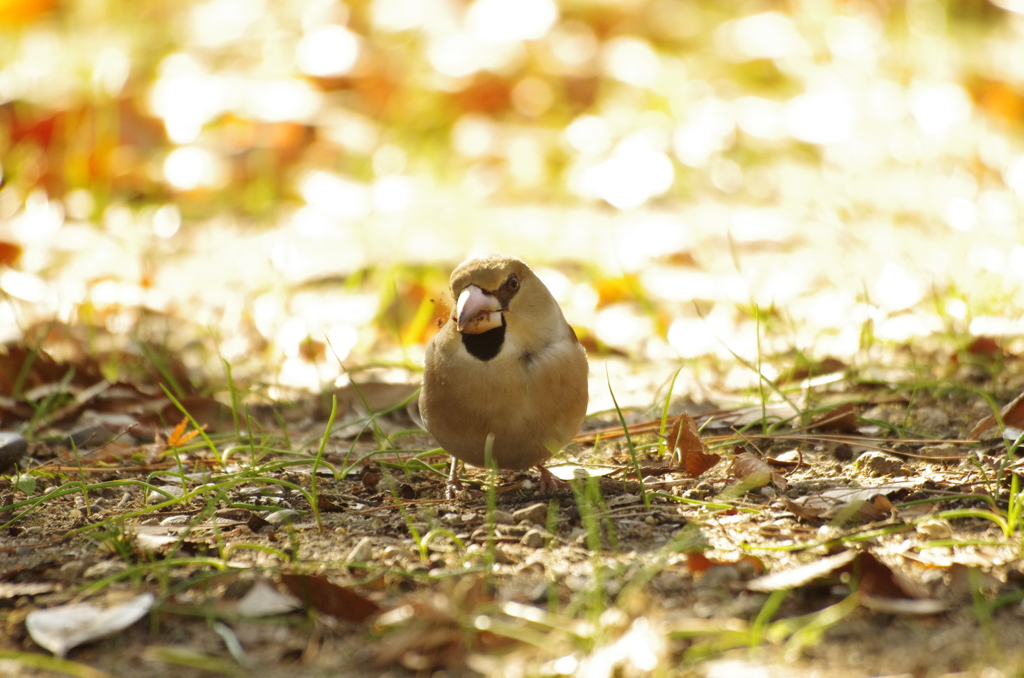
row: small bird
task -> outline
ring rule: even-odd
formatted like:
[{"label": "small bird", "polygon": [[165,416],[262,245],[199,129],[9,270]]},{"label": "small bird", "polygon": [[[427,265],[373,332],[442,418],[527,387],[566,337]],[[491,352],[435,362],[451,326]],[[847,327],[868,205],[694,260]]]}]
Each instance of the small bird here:
[{"label": "small bird", "polygon": [[557,489],[559,481],[541,464],[570,441],[583,423],[588,403],[588,365],[586,353],[547,287],[522,260],[510,257],[493,256],[465,261],[455,269],[450,278],[451,297],[457,301],[450,317],[427,346],[419,410],[426,428],[453,458],[448,493],[458,486],[456,470],[457,460],[485,468],[488,447],[493,464],[502,469],[524,469],[535,465],[541,472],[541,490]]}]

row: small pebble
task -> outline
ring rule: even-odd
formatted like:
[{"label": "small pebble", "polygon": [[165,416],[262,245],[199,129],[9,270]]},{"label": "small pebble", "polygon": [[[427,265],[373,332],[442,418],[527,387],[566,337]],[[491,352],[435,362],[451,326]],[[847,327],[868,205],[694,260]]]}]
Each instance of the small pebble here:
[{"label": "small pebble", "polygon": [[366,563],[371,561],[373,557],[372,541],[370,537],[363,537],[357,544],[348,555],[347,562],[355,562]]},{"label": "small pebble", "polygon": [[529,548],[541,548],[544,546],[546,539],[545,533],[539,530],[531,529],[522,537],[521,542],[523,545]]},{"label": "small pebble", "polygon": [[121,572],[127,568],[127,564],[122,561],[109,560],[105,560],[94,565],[85,570],[83,577],[87,579],[101,578]]},{"label": "small pebble", "polygon": [[493,513],[493,519],[496,524],[509,525],[514,524],[515,521],[512,514],[506,511],[500,510],[495,510]]},{"label": "small pebble", "polygon": [[164,492],[165,492],[173,497],[180,497],[184,495],[184,490],[181,485],[167,485],[158,487],[163,492],[159,492],[154,490],[148,493],[148,503],[160,503],[170,500]]},{"label": "small pebble", "polygon": [[900,460],[879,452],[867,452],[858,459],[859,466],[868,474],[875,477],[888,476],[903,475],[905,472],[903,464]]},{"label": "small pebble", "polygon": [[916,526],[916,531],[918,535],[924,539],[931,540],[935,540],[948,539],[952,537],[952,528],[950,522],[944,519],[931,519],[921,523]]},{"label": "small pebble", "polygon": [[299,512],[291,509],[283,509],[283,510],[271,512],[263,518],[272,525],[277,526],[284,524],[291,524],[300,515]]},{"label": "small pebble", "polygon": [[86,565],[85,561],[79,560],[72,560],[63,564],[58,571],[58,579],[65,581],[73,581],[79,578]]},{"label": "small pebble", "polygon": [[394,560],[403,561],[412,559],[414,557],[412,552],[405,548],[389,544],[382,553],[382,559],[387,560]]},{"label": "small pebble", "polygon": [[535,504],[516,510],[512,515],[513,524],[526,520],[533,524],[544,526],[547,522],[548,506],[546,503],[535,503]]},{"label": "small pebble", "polygon": [[956,445],[949,443],[944,443],[940,444],[923,446],[918,452],[923,456],[945,458],[945,457],[956,458],[965,456],[965,448],[961,445]]},{"label": "small pebble", "polygon": [[514,562],[503,546],[500,545],[495,547],[494,552],[494,561],[499,564],[503,564],[508,565]]},{"label": "small pebble", "polygon": [[832,450],[832,456],[839,461],[850,461],[854,456],[853,448],[848,443],[838,443]]}]

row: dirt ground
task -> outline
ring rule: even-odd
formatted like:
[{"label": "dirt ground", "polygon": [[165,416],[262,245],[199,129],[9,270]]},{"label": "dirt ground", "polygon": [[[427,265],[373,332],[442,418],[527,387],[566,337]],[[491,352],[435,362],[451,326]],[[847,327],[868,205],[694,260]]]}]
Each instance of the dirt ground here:
[{"label": "dirt ground", "polygon": [[[991,392],[1000,406],[1012,400],[1022,386],[1019,366],[1009,359],[992,379],[967,366],[917,387],[861,379],[849,371],[795,404],[806,414],[766,429],[747,424],[763,415],[761,406],[720,411],[714,403],[673,402],[668,423],[686,408],[703,427],[700,438],[721,461],[691,477],[682,444],[677,456],[658,456],[658,436],[639,425],[651,412],[627,411],[637,457],[635,464],[614,412],[594,415],[555,469],[589,468],[592,477],[554,495],[539,495],[536,472],[500,474],[492,487],[481,469],[465,470],[466,488],[453,499],[444,499],[444,458],[412,423],[404,406],[368,419],[353,402],[351,389],[339,391],[341,410],[313,475],[329,412],[322,399],[250,412],[264,431],[235,437],[223,421],[207,428],[221,459],[189,426],[158,428],[156,439],[133,431],[105,444],[82,443],[76,460],[55,433],[77,430],[91,404],[84,402],[29,448],[20,473],[3,479],[3,537],[0,543],[0,674],[14,676],[52,675],[24,658],[48,656],[29,632],[25,618],[35,611],[86,601],[108,608],[147,590],[156,597],[142,621],[68,651],[74,675],[155,676],[255,675],[268,676],[673,675],[684,676],[1012,676],[1024,671],[1024,584],[1012,475],[1019,468],[994,426],[968,445],[967,435],[992,410],[980,392]],[[413,387],[369,387],[371,406],[402,401]],[[739,463],[744,451],[759,464],[753,471]],[[763,414],[784,411],[781,401]]]}]

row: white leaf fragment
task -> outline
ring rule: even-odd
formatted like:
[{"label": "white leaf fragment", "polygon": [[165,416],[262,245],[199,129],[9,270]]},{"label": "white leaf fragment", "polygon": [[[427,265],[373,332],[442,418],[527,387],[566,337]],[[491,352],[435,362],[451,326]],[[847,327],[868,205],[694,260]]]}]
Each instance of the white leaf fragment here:
[{"label": "white leaf fragment", "polygon": [[26,616],[26,627],[33,641],[62,659],[74,647],[126,629],[145,615],[156,599],[153,593],[144,593],[123,603],[107,608],[103,608],[87,603],[65,605],[31,612]]},{"label": "white leaf fragment", "polygon": [[303,604],[298,599],[290,595],[279,592],[271,583],[260,578],[238,603],[237,612],[244,617],[262,617],[288,613],[301,608]]}]

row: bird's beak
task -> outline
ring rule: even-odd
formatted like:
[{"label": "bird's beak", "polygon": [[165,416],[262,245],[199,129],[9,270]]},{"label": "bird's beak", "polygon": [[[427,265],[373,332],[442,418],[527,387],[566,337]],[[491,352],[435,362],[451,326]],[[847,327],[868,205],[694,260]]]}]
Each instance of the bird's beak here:
[{"label": "bird's beak", "polygon": [[458,330],[463,333],[470,334],[479,334],[502,325],[501,308],[499,300],[494,296],[485,294],[480,288],[474,285],[469,285],[458,297],[456,310],[457,314]]}]

